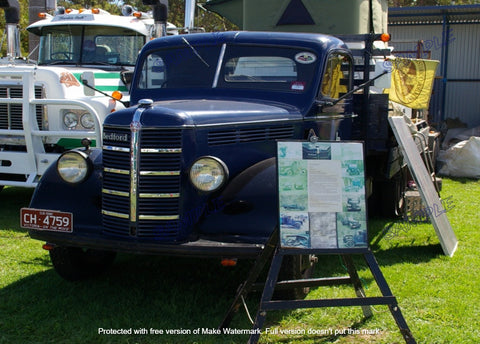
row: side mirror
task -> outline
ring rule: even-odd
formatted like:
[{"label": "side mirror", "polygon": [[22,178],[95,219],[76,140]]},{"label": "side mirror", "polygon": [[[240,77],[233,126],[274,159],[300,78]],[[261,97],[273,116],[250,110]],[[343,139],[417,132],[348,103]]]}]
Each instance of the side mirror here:
[{"label": "side mirror", "polygon": [[120,77],[122,81],[127,87],[130,90],[131,83],[133,79],[133,71],[129,70],[125,71],[120,72]]},{"label": "side mirror", "polygon": [[[84,86],[84,94],[87,96],[94,96],[95,94],[95,89],[94,91],[95,86],[95,82],[94,73],[90,71],[87,71],[82,73],[81,78],[82,83]],[[90,87],[85,86],[87,83]]]}]

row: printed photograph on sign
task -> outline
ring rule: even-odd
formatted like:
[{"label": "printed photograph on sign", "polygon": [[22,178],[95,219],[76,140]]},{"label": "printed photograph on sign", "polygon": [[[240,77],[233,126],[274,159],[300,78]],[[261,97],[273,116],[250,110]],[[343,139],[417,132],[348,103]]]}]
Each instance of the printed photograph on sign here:
[{"label": "printed photograph on sign", "polygon": [[367,247],[367,225],[364,214],[360,213],[350,213],[337,213],[337,222],[338,244],[338,248]]},{"label": "printed photograph on sign", "polygon": [[281,159],[302,159],[302,154],[301,147],[302,143],[298,142],[278,142],[278,158]]},{"label": "printed photograph on sign", "polygon": [[331,144],[327,143],[326,144],[312,143],[303,143],[302,146],[302,158],[305,159],[321,159],[330,160],[331,158]]},{"label": "printed photograph on sign", "polygon": [[310,221],[310,227],[311,247],[320,248],[337,248],[337,235],[336,216],[336,212],[326,212],[322,213],[309,213]]}]

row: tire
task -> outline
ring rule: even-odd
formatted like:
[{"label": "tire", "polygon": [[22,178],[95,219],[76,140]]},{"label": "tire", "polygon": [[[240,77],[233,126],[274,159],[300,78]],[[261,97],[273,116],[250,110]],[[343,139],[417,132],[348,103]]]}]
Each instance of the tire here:
[{"label": "tire", "polygon": [[[311,278],[313,271],[314,259],[313,255],[284,255],[282,265],[277,281],[298,280]],[[299,288],[280,290],[275,292],[274,298],[286,300],[304,299],[309,291],[309,287]]]},{"label": "tire", "polygon": [[51,261],[57,273],[66,280],[71,281],[77,281],[95,277],[105,272],[113,263],[116,256],[115,252],[102,251],[89,249],[85,249],[74,247],[56,247],[49,251]]},{"label": "tire", "polygon": [[378,182],[376,192],[379,192],[379,200],[380,202],[379,207],[381,210],[381,216],[389,218],[393,218],[402,217],[404,213],[406,203],[405,200],[405,192],[407,184],[407,172],[405,167],[398,173],[389,180]]}]

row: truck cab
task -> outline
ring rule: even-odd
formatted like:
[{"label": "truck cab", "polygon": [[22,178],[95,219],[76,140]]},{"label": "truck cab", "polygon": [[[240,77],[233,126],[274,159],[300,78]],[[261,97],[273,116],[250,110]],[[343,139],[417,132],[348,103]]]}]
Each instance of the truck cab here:
[{"label": "truck cab", "polygon": [[29,208],[22,209],[22,226],[29,228],[31,237],[47,242],[54,266],[63,277],[74,279],[81,265],[78,260],[91,252],[127,252],[157,254],[174,254],[195,256],[250,257],[256,256],[278,224],[278,197],[276,177],[276,141],[281,140],[305,140],[314,135],[320,140],[342,139],[339,127],[343,120],[353,118],[351,90],[353,82],[352,55],[341,39],[319,34],[248,32],[224,32],[162,37],[147,43],[139,55],[131,87],[131,107],[115,111],[106,118],[103,127],[103,146],[97,148],[89,146],[63,153],[55,164],[48,169],[36,188]]},{"label": "truck cab", "polygon": [[[8,56],[0,59],[0,189],[5,185],[27,187],[35,187],[48,166],[57,160],[61,152],[80,146],[83,138],[91,140],[93,145],[101,146],[103,121],[107,115],[114,111],[128,106],[130,81],[139,51],[147,41],[155,35],[154,19],[147,13],[135,13],[131,7],[125,6],[123,16],[113,15],[98,8],[74,10],[58,7],[54,14],[40,13],[41,19],[26,28],[29,32],[39,37],[38,61],[32,61],[20,55],[18,40],[17,18],[7,25],[13,29],[11,43],[16,48],[9,50]],[[5,8],[5,13],[18,12],[19,6]],[[8,0],[11,4],[17,0]],[[177,33],[173,28],[171,34]]]}]

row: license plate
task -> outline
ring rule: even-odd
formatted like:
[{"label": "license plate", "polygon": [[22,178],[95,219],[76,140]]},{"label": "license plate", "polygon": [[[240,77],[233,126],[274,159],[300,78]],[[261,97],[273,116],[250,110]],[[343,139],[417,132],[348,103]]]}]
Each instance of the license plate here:
[{"label": "license plate", "polygon": [[68,213],[64,212],[40,209],[22,208],[20,213],[21,221],[21,227],[26,228],[41,230],[63,232],[73,232],[73,217],[72,213]]}]

